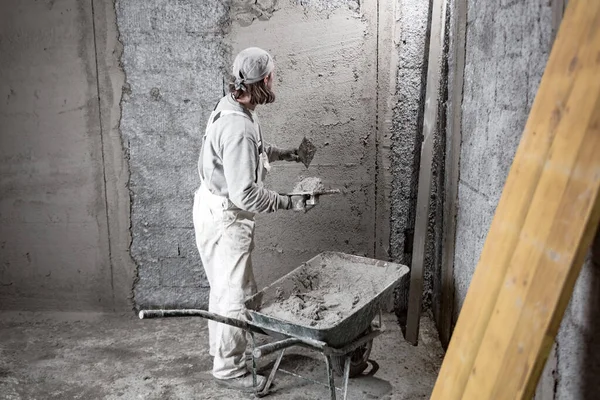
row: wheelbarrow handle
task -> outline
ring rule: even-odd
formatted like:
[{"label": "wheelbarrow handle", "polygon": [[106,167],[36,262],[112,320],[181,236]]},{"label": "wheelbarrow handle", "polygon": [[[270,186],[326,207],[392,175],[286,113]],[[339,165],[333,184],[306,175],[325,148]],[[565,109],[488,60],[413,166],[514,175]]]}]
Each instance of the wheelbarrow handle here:
[{"label": "wheelbarrow handle", "polygon": [[288,338],[282,340],[257,347],[253,350],[253,354],[254,358],[259,358],[264,357],[276,351],[285,349],[292,346],[302,343],[301,339],[293,338]]},{"label": "wheelbarrow handle", "polygon": [[197,316],[236,327],[246,330],[250,330],[261,333],[262,331],[242,320],[226,317],[199,309],[170,309],[165,310],[143,310],[139,311],[139,319],[155,318],[178,317],[192,317]]}]

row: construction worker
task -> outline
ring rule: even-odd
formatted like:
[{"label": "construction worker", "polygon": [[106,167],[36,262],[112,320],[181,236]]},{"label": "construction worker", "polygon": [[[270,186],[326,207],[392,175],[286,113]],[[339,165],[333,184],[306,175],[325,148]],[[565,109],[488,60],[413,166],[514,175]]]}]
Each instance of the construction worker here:
[{"label": "construction worker", "polygon": [[[276,98],[273,91],[274,77],[274,63],[272,57],[264,50],[253,47],[241,51],[235,59],[228,94],[219,101],[209,118],[202,144],[198,165],[201,184],[195,194],[193,216],[197,244],[210,286],[209,311],[223,316],[244,319],[244,300],[257,292],[251,261],[251,253],[254,248],[255,213],[271,213],[280,210],[307,210],[305,196],[286,196],[262,187],[271,162],[282,160],[289,161],[299,161],[297,149],[281,150],[264,142],[258,118],[255,111],[256,105],[272,103]],[[258,376],[258,387],[254,387],[252,375],[247,369],[245,359],[247,340],[245,331],[231,326],[209,321],[210,354],[214,357],[213,374],[219,384],[244,391],[262,390],[266,378]]]}]

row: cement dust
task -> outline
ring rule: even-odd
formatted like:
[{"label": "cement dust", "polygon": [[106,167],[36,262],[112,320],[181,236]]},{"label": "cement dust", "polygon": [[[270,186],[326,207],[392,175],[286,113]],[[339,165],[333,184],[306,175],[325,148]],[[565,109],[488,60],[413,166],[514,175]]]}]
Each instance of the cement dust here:
[{"label": "cement dust", "polygon": [[283,288],[278,288],[275,292],[275,298],[267,300],[263,305],[260,312],[287,321],[301,325],[321,329],[329,328],[334,326],[374,298],[377,294],[383,290],[386,281],[384,268],[375,268],[371,265],[355,263],[351,265],[344,264],[344,260],[334,259],[324,259],[320,265],[314,265],[304,264],[297,274],[292,279],[293,285],[288,294]]}]

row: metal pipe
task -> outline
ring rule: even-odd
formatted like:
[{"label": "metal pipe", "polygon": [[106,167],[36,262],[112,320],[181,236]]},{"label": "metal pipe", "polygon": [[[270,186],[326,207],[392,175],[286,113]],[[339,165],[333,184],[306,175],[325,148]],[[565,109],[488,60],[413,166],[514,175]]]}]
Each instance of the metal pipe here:
[{"label": "metal pipe", "polygon": [[326,360],[328,376],[329,387],[331,396],[331,400],[336,400],[336,388],[334,383],[333,368],[332,361],[330,356],[325,356]]},{"label": "metal pipe", "polygon": [[264,345],[254,348],[253,352],[253,356],[258,359],[262,357],[266,356],[276,351],[285,349],[292,346],[302,343],[301,339],[293,338],[289,338]]},{"label": "metal pipe", "polygon": [[265,385],[262,392],[259,393],[260,397],[268,394],[273,381],[281,363],[283,356],[285,352],[284,348],[280,353],[273,367]]},{"label": "metal pipe", "polygon": [[158,318],[181,317],[200,317],[215,321],[216,322],[225,324],[249,331],[264,334],[264,332],[259,328],[242,320],[234,318],[226,317],[199,309],[169,309],[165,310],[141,310],[138,315],[140,319]]},{"label": "metal pipe", "polygon": [[343,400],[347,400],[348,388],[349,379],[351,363],[351,355],[347,355],[345,359],[344,371],[343,392]]}]

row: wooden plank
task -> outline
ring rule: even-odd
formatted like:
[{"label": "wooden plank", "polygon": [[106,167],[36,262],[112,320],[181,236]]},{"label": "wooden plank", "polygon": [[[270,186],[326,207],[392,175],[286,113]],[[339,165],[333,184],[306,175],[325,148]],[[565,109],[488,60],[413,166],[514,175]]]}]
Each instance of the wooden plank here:
[{"label": "wooden plank", "polygon": [[448,127],[448,133],[449,138],[446,149],[445,172],[445,194],[443,216],[443,233],[441,279],[441,313],[438,329],[443,346],[447,347],[450,340],[454,307],[454,264],[456,229],[456,219],[458,203],[458,189],[460,166],[460,155],[462,139],[462,106],[465,60],[467,9],[467,0],[456,0],[454,4],[453,49],[453,78],[451,95],[452,101],[448,112],[452,119]]},{"label": "wooden plank", "polygon": [[[593,238],[600,215],[600,203],[598,195],[600,188],[600,75],[594,65],[600,66],[595,60],[586,64],[580,74],[586,78],[579,80],[562,118],[560,131],[554,142],[520,236],[519,242],[510,263],[495,307],[472,370],[463,399],[479,399],[483,398],[508,399],[531,398],[556,334],[565,309],[571,296],[575,282]],[[600,29],[592,40],[597,41],[597,50],[590,55],[594,60],[600,50]],[[597,15],[600,22],[600,6]]]},{"label": "wooden plank", "polygon": [[[558,363],[557,343],[555,342],[545,366],[537,388],[534,400],[554,400],[557,380],[556,371]],[[564,15],[565,0],[552,0],[552,41],[554,42]]]},{"label": "wooden plank", "polygon": [[[573,58],[581,58],[592,49],[580,45],[588,35],[594,20],[589,10],[591,1],[571,0],[561,30],[552,51],[518,149],[493,220],[479,261],[432,395],[432,399],[461,399],[484,334],[497,299],[508,265],[519,239],[521,230],[553,141],[567,101],[572,95],[577,80],[588,78],[579,74],[572,75],[571,66]],[[591,7],[598,8],[598,3]]]},{"label": "wooden plank", "polygon": [[432,179],[434,136],[438,120],[439,95],[442,53],[445,34],[446,8],[446,0],[433,0],[431,24],[425,107],[424,114],[423,140],[421,153],[414,236],[412,261],[411,266],[411,276],[406,334],[406,340],[415,346],[418,342],[419,326],[423,293],[423,277],[428,224],[429,220],[429,208]]}]

